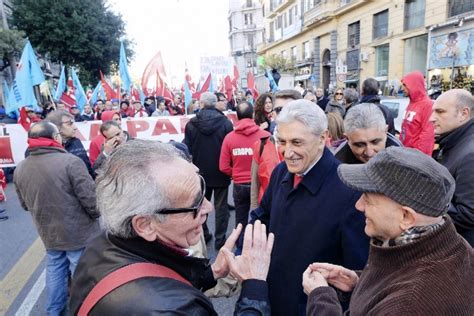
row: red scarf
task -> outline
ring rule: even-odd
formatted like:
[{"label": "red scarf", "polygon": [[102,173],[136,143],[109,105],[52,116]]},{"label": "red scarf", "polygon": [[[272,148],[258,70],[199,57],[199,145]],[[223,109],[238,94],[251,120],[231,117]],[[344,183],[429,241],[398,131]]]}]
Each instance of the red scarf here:
[{"label": "red scarf", "polygon": [[64,149],[64,147],[59,143],[55,140],[48,138],[41,137],[39,138],[28,138],[28,150],[30,150],[37,147],[54,147]]}]

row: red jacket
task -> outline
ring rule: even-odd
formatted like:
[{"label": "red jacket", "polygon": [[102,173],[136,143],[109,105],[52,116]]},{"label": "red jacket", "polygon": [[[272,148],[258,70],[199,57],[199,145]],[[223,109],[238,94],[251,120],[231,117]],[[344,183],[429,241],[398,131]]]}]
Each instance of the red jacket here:
[{"label": "red jacket", "polygon": [[408,87],[410,102],[406,110],[401,128],[400,139],[405,147],[415,148],[431,156],[434,146],[434,125],[429,121],[432,111],[432,101],[427,95],[423,76],[421,72],[413,72],[406,75],[401,81]]},{"label": "red jacket", "polygon": [[[269,184],[271,175],[274,169],[283,159],[271,137],[264,140],[261,139],[254,143],[253,148],[253,159],[256,165],[256,174],[257,180],[255,184],[258,192],[258,203],[259,205],[263,195]],[[262,149],[262,141],[266,141],[265,142]],[[260,151],[262,152],[260,156]],[[254,186],[254,183],[251,184]]]},{"label": "red jacket", "polygon": [[[100,154],[102,147],[102,146],[105,142],[105,137],[100,133],[91,141],[89,149],[89,159],[91,163],[91,166],[93,166],[95,161],[98,157]],[[101,116],[103,122],[114,119],[113,118],[114,114],[119,113],[115,111],[104,111]]]},{"label": "red jacket", "polygon": [[219,163],[219,167],[220,171],[232,177],[234,182],[238,184],[247,183],[251,183],[251,167],[253,152],[252,146],[259,138],[270,136],[270,134],[257,126],[253,120],[247,118],[238,121],[235,126],[235,130],[226,135],[223,141]]}]

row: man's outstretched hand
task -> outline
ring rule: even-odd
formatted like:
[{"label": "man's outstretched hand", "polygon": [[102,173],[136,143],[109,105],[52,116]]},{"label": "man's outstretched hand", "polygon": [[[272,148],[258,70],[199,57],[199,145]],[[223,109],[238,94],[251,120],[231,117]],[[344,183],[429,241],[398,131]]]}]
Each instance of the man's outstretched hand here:
[{"label": "man's outstretched hand", "polygon": [[213,273],[214,279],[216,280],[227,276],[229,272],[229,266],[223,251],[225,250],[232,251],[234,247],[236,242],[239,237],[242,230],[242,224],[239,223],[237,227],[233,229],[232,233],[230,235],[226,241],[224,245],[219,251],[215,261],[211,266]]},{"label": "man's outstretched hand", "polygon": [[249,279],[266,280],[268,272],[274,240],[274,234],[270,233],[267,239],[266,226],[257,220],[254,225],[250,224],[247,225],[245,230],[242,254],[239,256],[235,256],[227,247],[223,247],[221,250],[225,256],[227,262],[230,269],[230,273],[241,282]]}]

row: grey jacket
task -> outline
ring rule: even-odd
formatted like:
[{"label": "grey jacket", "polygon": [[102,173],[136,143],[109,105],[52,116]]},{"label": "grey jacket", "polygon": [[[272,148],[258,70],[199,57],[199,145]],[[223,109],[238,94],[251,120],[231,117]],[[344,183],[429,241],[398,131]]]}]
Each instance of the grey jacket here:
[{"label": "grey jacket", "polygon": [[99,234],[98,213],[96,209],[96,202],[95,185],[85,165],[80,158],[68,153],[64,149],[52,147],[37,147],[30,150],[30,155],[26,159],[19,163],[14,173],[14,182],[21,205],[25,210],[30,211],[39,234],[47,250],[59,250],[66,251],[75,250],[85,247],[89,239]]}]

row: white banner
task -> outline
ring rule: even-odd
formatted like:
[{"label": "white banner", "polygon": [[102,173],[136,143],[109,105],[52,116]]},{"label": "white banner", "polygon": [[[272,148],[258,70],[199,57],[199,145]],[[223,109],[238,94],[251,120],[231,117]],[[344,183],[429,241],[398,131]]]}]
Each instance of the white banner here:
[{"label": "white banner", "polygon": [[[161,141],[166,143],[172,140],[180,142],[184,139],[184,131],[186,123],[194,116],[190,115],[188,116],[180,116],[158,117],[144,118],[122,119],[122,129],[127,131],[132,138],[144,139]],[[27,150],[27,133],[23,127],[19,124],[7,124],[0,127],[0,167],[13,167],[24,159],[26,148]],[[95,138],[100,132],[101,121],[89,121],[87,122],[76,122],[77,130],[76,137],[82,141],[84,148],[88,151],[91,140]],[[237,119],[235,113],[228,113],[227,116],[234,124]]]},{"label": "white banner", "polygon": [[217,56],[213,56],[209,57],[200,57],[200,70],[201,76],[207,77],[208,74],[211,73],[215,76],[224,76],[232,74],[233,59],[231,57]]}]

